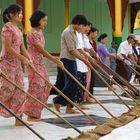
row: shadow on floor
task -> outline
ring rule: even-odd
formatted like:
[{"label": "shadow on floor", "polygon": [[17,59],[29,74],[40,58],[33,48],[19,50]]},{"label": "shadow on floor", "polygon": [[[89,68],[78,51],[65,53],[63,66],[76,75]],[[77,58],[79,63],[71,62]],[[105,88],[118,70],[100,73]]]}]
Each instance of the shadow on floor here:
[{"label": "shadow on floor", "polygon": [[[78,116],[76,116],[64,117],[64,118],[74,125],[76,127],[80,127],[91,126],[93,125],[87,118],[82,115]],[[42,121],[48,123],[53,124],[60,127],[66,128],[70,128],[70,126],[69,126],[61,120],[58,118],[51,118],[47,119],[42,119]],[[95,120],[97,124],[102,124],[109,119],[104,117],[93,115],[88,115],[91,117]]]}]

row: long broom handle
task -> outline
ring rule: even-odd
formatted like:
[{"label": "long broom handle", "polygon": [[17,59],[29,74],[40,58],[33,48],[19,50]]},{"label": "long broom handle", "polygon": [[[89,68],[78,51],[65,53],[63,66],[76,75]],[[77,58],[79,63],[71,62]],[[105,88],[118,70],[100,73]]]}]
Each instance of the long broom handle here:
[{"label": "long broom handle", "polygon": [[138,68],[140,68],[140,66],[138,65],[135,66]]},{"label": "long broom handle", "polygon": [[84,115],[87,119],[91,121],[91,123],[95,124],[93,125],[97,124],[95,120],[89,116],[83,111],[82,111],[80,107],[78,106],[71,100],[62,92],[49,81],[42,76],[41,74],[36,71],[34,67],[31,66],[33,65],[29,65],[35,73],[36,73],[45,81],[50,85],[51,85],[53,89],[54,89],[63,97],[74,106]]},{"label": "long broom handle", "polygon": [[132,67],[132,66],[125,63],[125,64],[131,68],[134,72],[140,76],[140,73]]},{"label": "long broom handle", "polygon": [[115,72],[110,68],[104,64],[100,62],[98,62],[99,66],[101,64],[102,65],[110,71],[112,75],[119,79],[122,83],[128,87],[134,92],[139,93],[138,90],[139,89],[137,89],[129,83],[127,82],[129,81],[127,81],[117,73]]},{"label": "long broom handle", "polygon": [[5,79],[10,83],[20,90],[28,96],[30,97],[39,103],[52,113],[54,114],[63,121],[67,124],[72,128],[78,132],[79,133],[80,133],[82,132],[73,125],[65,119],[59,115],[57,114],[59,113],[57,113],[52,110],[45,104],[33,96],[29,93],[27,92],[15,83],[9,79],[8,79],[6,75],[1,71],[1,76]]},{"label": "long broom handle", "polygon": [[[130,111],[131,109],[120,97],[119,95],[118,97],[118,95],[110,85],[106,82],[96,70],[92,67],[91,69],[95,72],[100,79],[110,88],[113,92],[124,104]],[[67,71],[67,75],[68,73],[70,77],[70,74],[72,79],[73,77],[73,81],[75,78],[75,81],[82,89],[83,87],[84,86],[81,87],[81,85],[79,81]],[[86,93],[88,91],[87,89]],[[84,90],[86,89],[85,87]],[[65,71],[66,71],[66,70],[65,69]],[[90,92],[90,94],[91,94],[91,93]]]},{"label": "long broom handle", "polygon": [[115,116],[107,109],[100,103],[101,102],[97,100],[85,87],[72,75],[68,70],[64,68],[65,69],[63,69],[65,73],[66,71],[67,75],[69,75],[78,85],[92,97],[104,110],[112,117],[115,118]]},{"label": "long broom handle", "polygon": [[97,67],[101,70],[103,71],[101,72],[104,72],[107,77],[113,82],[121,89],[125,92],[126,92],[127,95],[137,104],[139,104],[130,94],[128,91],[123,88],[122,87],[121,85],[116,82],[113,78],[110,78],[110,77],[106,71],[99,65],[97,63]]},{"label": "long broom handle", "polygon": [[[135,104],[140,105],[140,103],[136,102],[138,101],[134,99],[131,95],[131,93],[130,93],[124,88],[116,82],[116,85],[118,85],[118,87],[119,87],[125,92],[126,92],[127,95],[133,100]],[[107,77],[105,77],[107,76],[99,72],[100,76],[101,74],[103,78],[104,77],[112,82],[114,82],[115,84],[115,80],[114,79],[110,77],[111,78]]]},{"label": "long broom handle", "polygon": [[1,102],[0,101],[0,106],[1,106],[11,114],[17,119],[25,126],[31,131],[38,137],[42,140],[46,140],[41,136],[34,130],[26,123],[18,116],[11,110],[7,107]]},{"label": "long broom handle", "polygon": [[[130,110],[131,110],[131,109],[125,101],[118,95],[112,87],[112,86],[109,85],[105,80],[97,71],[98,70],[94,70],[96,69],[92,67],[92,69],[104,83],[108,86],[111,90],[119,99],[120,100],[121,100],[124,105]],[[97,63],[97,67],[108,76],[108,75]],[[93,57],[92,60],[94,61]]]},{"label": "long broom handle", "polygon": [[110,85],[105,81],[102,77],[95,69],[95,68],[92,67],[92,69],[98,76],[105,84],[109,87],[112,91],[124,104],[130,111],[132,109],[124,102],[125,101],[121,99],[121,98]]}]

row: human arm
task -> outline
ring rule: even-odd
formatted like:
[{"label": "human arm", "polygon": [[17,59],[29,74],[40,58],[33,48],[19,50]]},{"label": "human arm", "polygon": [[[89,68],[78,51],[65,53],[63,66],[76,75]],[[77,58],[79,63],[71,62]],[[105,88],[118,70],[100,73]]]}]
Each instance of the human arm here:
[{"label": "human arm", "polygon": [[32,61],[30,57],[29,54],[24,45],[24,43],[22,43],[21,48],[21,54],[27,58],[31,63]]},{"label": "human arm", "polygon": [[133,54],[129,54],[128,57],[130,58],[130,62],[135,65],[137,65],[137,62],[136,62],[134,57]]},{"label": "human arm", "polygon": [[64,68],[64,66],[62,62],[58,59],[53,56],[49,53],[43,48],[41,43],[38,42],[38,43],[34,45],[34,46],[38,52],[42,54],[43,56],[47,58],[53,62],[59,67],[62,69]]},{"label": "human arm", "polygon": [[19,53],[18,53],[11,47],[12,45],[12,37],[5,37],[3,40],[3,44],[5,48],[6,52],[12,56],[16,57],[17,58],[21,61],[24,63],[22,64],[28,65],[29,63],[28,57],[27,59],[24,55],[23,55]]},{"label": "human arm", "polygon": [[74,49],[76,50],[71,51],[71,54],[76,58],[80,60],[86,64],[89,68],[92,68],[92,66],[90,62],[85,58],[83,54],[81,54],[78,50]]},{"label": "human arm", "polygon": [[88,59],[88,61],[94,65],[96,65],[96,60],[94,59],[82,49],[77,50],[87,59]]}]

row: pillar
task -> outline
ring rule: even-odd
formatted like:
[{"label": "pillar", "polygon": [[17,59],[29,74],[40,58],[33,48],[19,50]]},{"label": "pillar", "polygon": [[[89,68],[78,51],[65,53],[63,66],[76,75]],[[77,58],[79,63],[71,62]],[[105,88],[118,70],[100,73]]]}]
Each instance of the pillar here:
[{"label": "pillar", "polygon": [[119,45],[122,41],[122,0],[115,0],[115,28],[113,34],[113,41],[116,41]]}]

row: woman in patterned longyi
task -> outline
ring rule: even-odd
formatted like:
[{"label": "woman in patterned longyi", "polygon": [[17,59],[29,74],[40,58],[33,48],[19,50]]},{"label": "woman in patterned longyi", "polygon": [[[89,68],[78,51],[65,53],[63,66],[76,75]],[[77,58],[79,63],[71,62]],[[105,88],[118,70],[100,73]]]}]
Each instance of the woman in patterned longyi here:
[{"label": "woman in patterned longyi", "polygon": [[[35,68],[42,76],[48,80],[48,73],[43,60],[45,56],[46,57],[58,65],[58,67],[62,68],[63,70],[63,63],[51,55],[44,49],[45,41],[43,31],[47,23],[47,17],[45,13],[41,11],[38,10],[34,12],[30,19],[31,24],[32,28],[29,32],[27,36],[28,51],[33,62],[33,64]],[[30,94],[31,94],[38,99],[43,102],[46,103],[50,92],[50,88],[42,78],[31,69],[29,69],[29,77],[28,75],[29,81],[29,88],[28,90]],[[43,108],[44,107],[37,102],[30,98],[28,98],[25,103],[24,110],[24,112],[27,116],[28,114],[28,121],[39,121],[41,116],[41,112]]]},{"label": "woman in patterned longyi", "polygon": [[[21,87],[23,87],[23,72],[21,64],[22,62],[25,66],[29,64],[30,60],[29,56],[24,46],[23,41],[23,35],[21,31],[18,27],[18,23],[20,23],[21,22],[23,17],[22,12],[22,7],[16,4],[12,4],[14,5],[10,5],[4,12],[3,15],[3,19],[5,24],[3,28],[2,29],[2,34],[1,32],[2,38],[2,50],[0,55],[1,57],[0,68],[7,76],[7,77]],[[0,83],[1,86],[0,91],[0,101],[10,109],[17,115],[21,117],[22,117],[23,111],[23,105],[25,101],[26,97],[24,93],[12,85],[3,78],[1,76]],[[4,109],[0,107],[0,115],[7,118],[14,117],[10,114]],[[15,124],[16,126],[23,125],[17,120],[16,119]]]}]

